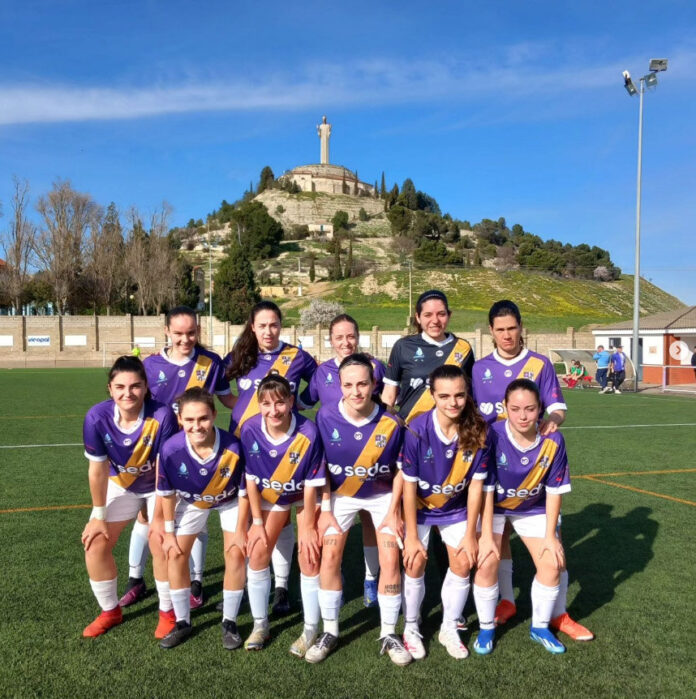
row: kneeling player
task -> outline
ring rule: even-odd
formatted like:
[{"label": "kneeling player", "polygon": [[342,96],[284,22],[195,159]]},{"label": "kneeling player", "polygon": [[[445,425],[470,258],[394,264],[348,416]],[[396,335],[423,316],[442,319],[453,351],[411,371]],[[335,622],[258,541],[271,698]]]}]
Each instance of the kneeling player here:
[{"label": "kneeling player", "polygon": [[315,523],[317,504],[316,492],[325,482],[321,442],[314,423],[293,411],[294,396],[288,379],[272,373],[260,381],[257,392],[260,413],[245,421],[240,431],[246,462],[247,489],[253,520],[248,535],[248,593],[254,627],[245,644],[246,650],[261,650],[269,638],[268,605],[271,583],[269,566],[273,549],[281,532],[290,521],[291,509],[296,506],[298,534],[298,557],[301,575],[301,591],[304,613],[304,631],[289,649],[292,654],[302,658],[316,637],[319,620],[319,547]]},{"label": "kneeling player", "polygon": [[[478,654],[488,654],[493,650],[495,609],[498,595],[497,567],[501,534],[493,535],[493,481],[486,438],[487,425],[477,411],[467,387],[463,371],[456,365],[443,365],[430,373],[429,384],[436,408],[413,419],[405,435],[402,453],[402,467],[404,482],[404,516],[406,527],[404,558],[404,615],[405,619],[404,642],[414,659],[426,657],[418,621],[425,592],[425,570],[431,526],[437,527],[447,548],[449,565],[442,588],[443,619],[438,639],[452,657],[462,659],[469,655],[457,632],[457,622],[463,611],[470,588],[470,569],[477,565],[474,587],[474,597],[479,620],[480,631],[473,648]],[[485,496],[485,506],[477,542],[477,525]]]},{"label": "kneeling player", "polygon": [[536,566],[536,575],[532,584],[532,622],[530,637],[552,653],[563,653],[566,649],[549,628],[549,621],[556,616],[555,607],[565,601],[559,597],[560,574],[565,570],[564,550],[558,535],[562,495],[571,489],[564,440],[559,431],[543,436],[539,433],[538,422],[541,410],[539,390],[536,383],[528,379],[516,379],[509,384],[505,392],[504,405],[508,418],[491,426],[491,448],[495,455],[496,473],[496,488],[494,526],[500,528],[507,519],[525,544]]},{"label": "kneeling player", "polygon": [[412,659],[395,630],[401,604],[401,580],[398,536],[402,527],[400,515],[402,477],[397,471],[396,465],[401,445],[402,429],[396,419],[372,400],[375,387],[373,368],[370,358],[363,354],[354,354],[343,359],[338,370],[343,398],[338,403],[322,405],[317,416],[317,425],[325,448],[330,486],[323,494],[319,531],[323,536],[319,596],[324,632],[306,654],[307,662],[319,663],[336,647],[338,640],[338,621],[342,592],[341,564],[348,533],[358,512],[365,510],[370,513],[377,532],[380,569],[378,591],[381,626],[382,653],[386,652],[396,665],[407,665]]},{"label": "kneeling player", "polygon": [[244,555],[249,509],[243,488],[243,461],[238,440],[232,435],[214,426],[216,415],[213,396],[204,389],[196,387],[187,390],[177,399],[179,419],[183,430],[167,441],[161,451],[157,493],[162,502],[164,518],[164,536],[162,548],[168,564],[169,592],[176,622],[175,627],[162,639],[160,646],[166,649],[173,648],[188,638],[193,630],[190,621],[190,577],[188,561],[191,549],[200,531],[204,529],[212,508],[218,511],[223,532],[225,568],[223,587],[223,607],[222,638],[224,648],[231,650],[242,645],[236,625],[237,614],[242,600],[245,578]]}]

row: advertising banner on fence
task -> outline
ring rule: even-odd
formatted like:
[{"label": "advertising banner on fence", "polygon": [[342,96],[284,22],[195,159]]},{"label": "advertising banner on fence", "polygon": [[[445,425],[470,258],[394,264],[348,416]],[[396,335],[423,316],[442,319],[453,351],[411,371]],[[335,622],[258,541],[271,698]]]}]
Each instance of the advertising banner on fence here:
[{"label": "advertising banner on fence", "polygon": [[50,335],[28,335],[27,338],[27,346],[31,347],[46,346],[46,347],[50,346]]}]

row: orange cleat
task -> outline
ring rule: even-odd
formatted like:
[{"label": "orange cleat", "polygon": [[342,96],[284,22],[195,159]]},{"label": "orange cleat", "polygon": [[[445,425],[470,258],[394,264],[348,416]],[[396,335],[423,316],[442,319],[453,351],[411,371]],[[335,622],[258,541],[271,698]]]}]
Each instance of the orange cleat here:
[{"label": "orange cleat", "polygon": [[571,618],[567,612],[566,612],[550,621],[549,627],[555,631],[559,631],[564,633],[572,639],[576,641],[590,641],[594,639],[594,634],[588,629]]},{"label": "orange cleat", "polygon": [[113,627],[121,623],[123,619],[122,608],[118,606],[112,610],[106,611],[102,611],[98,617],[83,630],[83,636],[88,638],[100,636]]},{"label": "orange cleat", "polygon": [[168,611],[159,611],[159,619],[158,624],[154,633],[155,638],[162,639],[170,633],[176,626],[176,620],[174,611],[173,609]]},{"label": "orange cleat", "polygon": [[502,598],[496,607],[494,620],[497,625],[503,625],[513,617],[516,613],[516,607],[514,603]]}]

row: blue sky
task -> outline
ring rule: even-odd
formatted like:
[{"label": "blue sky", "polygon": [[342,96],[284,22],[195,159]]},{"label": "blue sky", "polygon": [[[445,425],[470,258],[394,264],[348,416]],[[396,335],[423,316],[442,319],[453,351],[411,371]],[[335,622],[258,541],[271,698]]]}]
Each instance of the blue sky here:
[{"label": "blue sky", "polygon": [[474,221],[502,216],[545,238],[608,247],[615,262],[627,272],[633,271],[638,105],[622,88],[621,70],[628,69],[636,79],[645,73],[651,57],[669,57],[670,66],[656,90],[645,95],[642,242],[642,274],[688,303],[696,304],[696,248],[693,229],[696,218],[696,5],[689,0],[656,3],[535,1],[331,3],[160,1],[6,0],[0,6],[0,199],[7,215],[13,173],[29,180],[34,197],[48,190],[55,178],[65,178],[106,206],[112,199],[123,210],[133,205],[147,213],[165,200],[174,207],[172,225],[207,215],[224,198],[233,202],[268,163],[276,173],[320,158],[315,126],[324,113],[332,124],[331,161],[358,170],[360,178],[373,183],[385,170],[388,186],[410,177],[455,217]]}]

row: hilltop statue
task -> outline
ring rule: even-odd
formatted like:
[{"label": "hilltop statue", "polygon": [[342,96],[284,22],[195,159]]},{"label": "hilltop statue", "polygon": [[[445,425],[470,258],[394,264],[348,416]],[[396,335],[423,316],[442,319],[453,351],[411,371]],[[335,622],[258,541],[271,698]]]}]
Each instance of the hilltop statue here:
[{"label": "hilltop statue", "polygon": [[331,133],[331,124],[327,123],[327,117],[323,115],[321,124],[317,125],[317,132],[321,142],[320,151],[320,164],[329,164],[329,141]]}]

